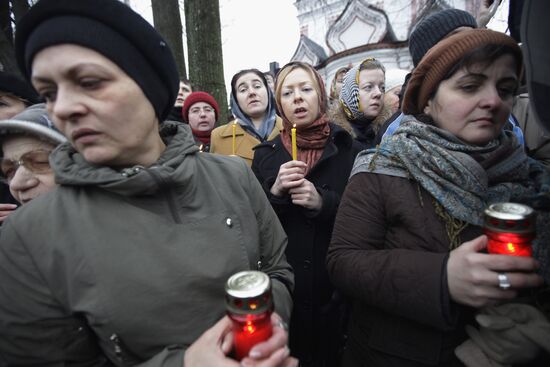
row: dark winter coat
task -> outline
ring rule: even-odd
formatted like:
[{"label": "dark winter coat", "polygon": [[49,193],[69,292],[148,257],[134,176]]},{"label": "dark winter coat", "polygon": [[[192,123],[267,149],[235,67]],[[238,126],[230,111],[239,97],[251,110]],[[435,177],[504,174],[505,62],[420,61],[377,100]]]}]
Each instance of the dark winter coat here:
[{"label": "dark winter coat", "polygon": [[[446,268],[450,244],[444,212],[437,207],[430,194],[414,181],[404,178],[368,173],[359,173],[352,177],[344,195],[337,216],[328,255],[328,271],[335,286],[353,299],[345,367],[389,367],[452,366],[459,365],[453,350],[466,339],[464,328],[466,322],[476,324],[472,319],[473,309],[451,302],[447,284]],[[482,234],[481,228],[468,225],[460,234],[460,242],[471,240]]]},{"label": "dark winter coat", "polygon": [[178,107],[174,106],[170,111],[168,117],[165,119],[168,121],[173,121],[181,123],[185,123],[184,119],[183,121],[182,111],[182,107]]},{"label": "dark winter coat", "polygon": [[252,168],[263,187],[289,238],[289,242],[286,251],[287,259],[294,269],[295,275],[294,307],[290,327],[290,343],[291,353],[299,358],[304,366],[336,366],[335,361],[339,342],[338,335],[342,335],[341,310],[344,306],[329,280],[326,268],[326,254],[331,235],[336,212],[356,155],[360,149],[348,133],[335,125],[331,125],[331,135],[319,161],[305,177],[313,183],[322,197],[323,203],[321,209],[318,213],[293,204],[289,196],[275,197],[269,191],[274,183],[281,165],[291,160],[291,156],[282,144],[280,136],[256,147]]},{"label": "dark winter coat", "polygon": [[160,131],[167,148],[151,167],[136,166],[120,170],[90,165],[67,144],[59,146],[50,158],[59,187],[23,206],[8,218],[0,234],[0,365],[65,366],[99,366],[182,367],[185,349],[225,314],[224,285],[229,276],[239,271],[259,268],[271,277],[276,312],[289,319],[291,308],[292,271],[284,256],[286,236],[255,177],[244,161],[238,158],[199,153],[188,126],[166,121]]}]

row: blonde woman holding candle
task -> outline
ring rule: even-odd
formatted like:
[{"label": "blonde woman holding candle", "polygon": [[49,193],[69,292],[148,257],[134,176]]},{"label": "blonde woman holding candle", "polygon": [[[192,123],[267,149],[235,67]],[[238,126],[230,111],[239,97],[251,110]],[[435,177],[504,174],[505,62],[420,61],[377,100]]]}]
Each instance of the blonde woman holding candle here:
[{"label": "blonde woman holding candle", "polygon": [[254,154],[253,147],[267,140],[274,139],[282,129],[282,119],[276,115],[276,109],[273,95],[264,74],[256,69],[246,69],[235,74],[231,81],[231,108],[236,120],[212,130],[210,152],[226,155],[235,155],[244,159],[250,167]]},{"label": "blonde woman holding candle", "polygon": [[[293,62],[284,66],[278,74],[275,93],[277,106],[282,116],[284,129],[280,136],[257,147],[252,168],[261,183],[289,238],[286,255],[294,269],[296,286],[293,296],[294,304],[290,327],[290,344],[291,354],[298,358],[302,366],[338,366],[338,349],[341,345],[343,304],[334,292],[325,267],[325,258],[332,231],[333,221],[356,154],[360,149],[345,130],[329,122],[325,114],[327,101],[322,79],[311,65],[299,62]],[[297,159],[292,159],[293,150],[296,150]]]}]

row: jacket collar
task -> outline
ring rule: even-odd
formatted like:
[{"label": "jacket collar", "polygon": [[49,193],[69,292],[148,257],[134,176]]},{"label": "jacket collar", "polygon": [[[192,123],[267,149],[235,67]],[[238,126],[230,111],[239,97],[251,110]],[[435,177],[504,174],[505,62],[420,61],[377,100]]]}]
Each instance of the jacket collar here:
[{"label": "jacket collar", "polygon": [[190,128],[186,125],[173,122],[165,122],[161,125],[160,134],[167,147],[156,163],[149,167],[134,166],[116,170],[106,166],[94,166],[89,163],[68,143],[63,144],[54,150],[51,156],[51,164],[55,174],[56,182],[61,185],[78,186],[95,186],[124,195],[131,195],[156,191],[163,186],[173,181],[181,179],[182,170],[187,169],[188,164],[184,164],[186,157],[194,155],[198,150],[194,142]]},{"label": "jacket collar", "polygon": [[[232,135],[232,125],[236,123],[236,131],[235,135],[238,136],[242,135],[247,134],[245,130],[234,120],[224,125],[224,127],[221,131],[220,135],[224,138],[231,137]],[[283,130],[282,119],[278,116],[276,116],[275,126],[273,130],[270,134],[267,140],[271,140],[275,138]]]}]

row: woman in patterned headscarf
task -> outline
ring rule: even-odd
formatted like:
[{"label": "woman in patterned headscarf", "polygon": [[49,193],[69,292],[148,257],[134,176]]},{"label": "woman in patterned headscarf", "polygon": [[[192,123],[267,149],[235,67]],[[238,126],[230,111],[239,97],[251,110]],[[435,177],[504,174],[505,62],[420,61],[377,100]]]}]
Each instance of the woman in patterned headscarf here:
[{"label": "woman in patterned headscarf", "polygon": [[329,95],[329,105],[331,106],[336,103],[338,103],[339,97],[343,82],[344,75],[350,70],[351,67],[346,66],[338,69],[335,73],[330,86]]},{"label": "woman in patterned headscarf", "polygon": [[372,147],[374,139],[379,128],[391,115],[391,110],[384,105],[385,81],[385,69],[381,62],[373,58],[369,58],[352,68],[345,74],[341,90],[339,96],[339,103],[333,104],[329,113],[330,119],[345,129],[360,143],[363,148],[368,148]]}]

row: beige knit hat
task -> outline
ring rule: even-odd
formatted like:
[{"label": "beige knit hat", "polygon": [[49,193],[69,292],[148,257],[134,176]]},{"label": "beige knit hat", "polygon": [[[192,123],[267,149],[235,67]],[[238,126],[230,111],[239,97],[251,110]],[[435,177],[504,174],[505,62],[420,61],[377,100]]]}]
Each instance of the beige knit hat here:
[{"label": "beige knit hat", "polygon": [[521,50],[514,39],[502,33],[486,29],[473,29],[461,31],[439,42],[427,52],[413,72],[406,89],[404,97],[402,110],[406,114],[416,115],[423,113],[424,108],[427,104],[430,96],[449,71],[454,66],[466,55],[475,49],[484,46],[493,44],[511,47],[518,64],[517,66],[518,74],[522,67],[522,57]]}]

